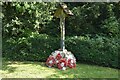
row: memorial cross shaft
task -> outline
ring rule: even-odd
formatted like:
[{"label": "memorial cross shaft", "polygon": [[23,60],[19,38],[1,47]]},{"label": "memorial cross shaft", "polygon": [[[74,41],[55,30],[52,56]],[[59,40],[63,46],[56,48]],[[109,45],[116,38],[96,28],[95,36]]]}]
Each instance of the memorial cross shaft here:
[{"label": "memorial cross shaft", "polygon": [[62,51],[66,50],[65,49],[65,18],[69,16],[72,16],[73,14],[68,8],[66,4],[64,3],[60,3],[59,5],[59,9],[58,7],[54,15],[55,17],[60,18],[60,25],[61,33],[61,37],[60,46]]}]

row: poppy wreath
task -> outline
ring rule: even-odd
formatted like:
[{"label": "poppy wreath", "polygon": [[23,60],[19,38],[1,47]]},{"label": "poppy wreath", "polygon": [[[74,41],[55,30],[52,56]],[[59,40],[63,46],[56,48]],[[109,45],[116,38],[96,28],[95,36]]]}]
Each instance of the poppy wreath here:
[{"label": "poppy wreath", "polygon": [[58,63],[57,65],[59,69],[64,70],[66,69],[67,63],[66,59],[65,58],[61,58]]},{"label": "poppy wreath", "polygon": [[68,59],[67,67],[68,66],[70,68],[75,68],[76,66],[76,64],[74,60],[72,59]]},{"label": "poppy wreath", "polygon": [[66,70],[67,67],[71,68],[75,68],[76,66],[76,60],[74,56],[71,52],[67,51],[67,50],[63,52],[64,51],[57,50],[53,52],[52,52],[50,56],[48,58],[46,62],[46,65],[49,67],[51,67],[55,65],[61,70]]},{"label": "poppy wreath", "polygon": [[50,55],[47,60],[46,63],[46,64],[48,67],[52,67],[55,63],[55,58],[54,57]]},{"label": "poppy wreath", "polygon": [[55,58],[56,62],[56,65],[62,57],[60,53],[59,52]]}]

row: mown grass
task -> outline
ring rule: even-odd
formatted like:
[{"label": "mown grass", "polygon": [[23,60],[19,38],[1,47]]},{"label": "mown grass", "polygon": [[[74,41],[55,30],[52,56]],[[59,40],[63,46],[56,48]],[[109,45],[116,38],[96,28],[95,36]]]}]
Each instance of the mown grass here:
[{"label": "mown grass", "polygon": [[38,62],[22,61],[23,62],[17,61],[9,61],[3,60],[2,66],[2,70],[0,70],[0,73],[2,73],[2,78],[118,78],[118,72],[119,70],[111,68],[106,67],[102,67],[93,65],[81,64],[77,63],[77,67],[74,69],[72,69],[68,68],[67,70],[63,71],[56,68],[49,68],[45,66],[45,62]]}]

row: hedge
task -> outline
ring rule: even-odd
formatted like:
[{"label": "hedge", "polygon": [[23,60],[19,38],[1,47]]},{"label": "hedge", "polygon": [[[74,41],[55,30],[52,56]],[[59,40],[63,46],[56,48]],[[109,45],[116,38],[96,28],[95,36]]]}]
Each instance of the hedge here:
[{"label": "hedge", "polygon": [[[66,49],[72,52],[75,56],[77,60],[77,62],[82,62],[93,63],[99,65],[112,67],[116,68],[120,68],[118,64],[118,52],[120,49],[120,40],[118,39],[108,38],[100,36],[97,36],[93,38],[91,38],[88,36],[76,36],[72,37],[66,37]],[[16,38],[3,39],[3,57],[8,58],[6,59],[18,60],[22,60],[39,61],[46,61],[47,57],[55,50],[60,48],[60,38],[58,38],[46,35],[46,34],[39,34],[34,33],[30,37],[24,38],[26,37],[16,39]]]},{"label": "hedge", "polygon": [[113,67],[120,68],[118,64],[118,52],[119,50],[117,49],[120,49],[120,40],[118,39],[114,40],[116,39],[105,38],[107,37],[101,37],[99,36],[95,38],[85,37],[80,37],[74,38],[76,37],[68,38],[66,41],[67,45],[66,45],[68,49],[74,53],[78,61],[90,63],[92,63],[105,66],[109,66]]}]

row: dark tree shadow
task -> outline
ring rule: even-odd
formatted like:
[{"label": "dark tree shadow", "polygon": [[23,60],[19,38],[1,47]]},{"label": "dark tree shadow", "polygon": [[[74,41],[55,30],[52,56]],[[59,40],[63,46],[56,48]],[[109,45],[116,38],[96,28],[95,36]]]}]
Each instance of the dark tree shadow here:
[{"label": "dark tree shadow", "polygon": [[16,69],[18,67],[14,67],[10,66],[13,62],[12,61],[8,61],[4,59],[2,61],[2,70],[4,71],[8,71],[9,73],[13,73]]}]

